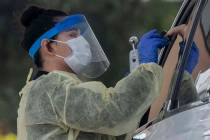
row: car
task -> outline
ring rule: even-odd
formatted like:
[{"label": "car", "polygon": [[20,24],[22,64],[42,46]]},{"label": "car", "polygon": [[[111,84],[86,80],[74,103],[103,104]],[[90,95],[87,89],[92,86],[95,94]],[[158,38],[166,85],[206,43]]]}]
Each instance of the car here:
[{"label": "car", "polygon": [[[169,46],[162,50],[159,55],[159,65],[163,66],[164,74],[164,79],[163,86],[160,97],[155,101],[148,112],[147,116],[148,122],[136,130],[135,134],[133,138],[135,140],[210,140],[210,68],[210,0],[184,0],[171,27],[172,28],[182,24],[186,24],[188,29],[187,32],[188,33],[185,44],[185,48],[182,54],[179,54],[179,43],[182,37],[178,36],[172,36]],[[179,91],[184,73],[184,68],[190,52],[193,41],[196,43],[200,51],[199,62],[192,74],[193,79],[194,78],[196,87],[198,92],[199,100],[194,101],[190,103],[182,105],[179,105]],[[172,78],[174,74],[174,71],[176,71],[177,75],[173,82]],[[202,83],[198,83],[203,80],[201,78],[201,74],[205,79]],[[169,88],[173,90],[169,94]],[[187,96],[191,96],[190,94]]]}]

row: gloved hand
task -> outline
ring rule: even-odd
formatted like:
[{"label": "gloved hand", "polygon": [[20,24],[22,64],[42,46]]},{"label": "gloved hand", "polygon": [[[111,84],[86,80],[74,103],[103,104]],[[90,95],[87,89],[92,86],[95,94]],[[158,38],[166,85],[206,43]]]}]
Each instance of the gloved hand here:
[{"label": "gloved hand", "polygon": [[143,36],[140,40],[140,41],[137,47],[138,49],[138,53],[140,60],[140,64],[143,63],[148,63],[152,62],[157,63],[158,61],[158,49],[162,48],[168,44],[169,43],[169,39],[163,36],[159,33],[157,29],[154,29],[145,34]]},{"label": "gloved hand", "polygon": [[[196,42],[193,42],[190,54],[188,59],[186,69],[185,67],[186,72],[187,70],[191,75],[193,70],[194,69],[198,62],[199,58],[199,50],[196,44],[194,43]],[[179,54],[183,52],[185,44],[185,42],[183,41],[179,43],[180,49]]]}]

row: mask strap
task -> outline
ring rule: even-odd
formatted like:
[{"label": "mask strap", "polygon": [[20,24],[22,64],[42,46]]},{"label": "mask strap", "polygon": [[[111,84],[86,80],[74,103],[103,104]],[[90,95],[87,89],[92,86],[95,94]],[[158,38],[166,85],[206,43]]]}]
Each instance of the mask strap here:
[{"label": "mask strap", "polygon": [[60,55],[55,54],[55,56],[60,58],[64,59],[64,57]]},{"label": "mask strap", "polygon": [[48,40],[59,43],[65,44],[67,43],[62,41],[50,39]]}]

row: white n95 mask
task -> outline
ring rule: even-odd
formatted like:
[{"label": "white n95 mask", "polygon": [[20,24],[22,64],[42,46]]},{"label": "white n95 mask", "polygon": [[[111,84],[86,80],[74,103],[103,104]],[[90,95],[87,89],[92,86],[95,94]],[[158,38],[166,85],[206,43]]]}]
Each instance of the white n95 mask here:
[{"label": "white n95 mask", "polygon": [[[87,41],[83,36],[79,36],[79,37],[72,39],[69,40],[65,42],[62,42],[68,45],[68,46],[71,50],[72,51],[70,55],[66,57],[64,57],[57,55],[56,56],[63,58],[65,62],[75,73],[79,75],[83,73],[83,72],[87,67],[90,63],[91,61],[92,55],[89,43]],[[62,41],[58,41],[56,42],[60,42]],[[55,39],[54,41],[56,41]]]}]

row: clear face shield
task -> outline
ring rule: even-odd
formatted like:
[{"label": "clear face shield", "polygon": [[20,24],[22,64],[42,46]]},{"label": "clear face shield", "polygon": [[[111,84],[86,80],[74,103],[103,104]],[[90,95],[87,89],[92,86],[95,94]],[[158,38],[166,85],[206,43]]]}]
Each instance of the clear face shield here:
[{"label": "clear face shield", "polygon": [[[30,47],[29,53],[32,58],[34,58],[35,53],[39,50],[41,42],[44,39],[49,39],[63,31],[68,31],[75,30],[79,32],[78,36],[68,41],[70,45],[69,46],[70,47],[72,51],[72,55],[67,58],[64,59],[64,61],[68,61],[68,59],[74,62],[69,65],[69,67],[79,76],[83,76],[89,78],[96,78],[102,75],[108,68],[110,64],[100,44],[99,43],[85,17],[86,16],[80,15],[73,15],[65,18],[44,34],[35,42],[31,48]],[[84,60],[79,57],[76,58],[77,52],[82,54],[83,52]],[[80,46],[87,46],[83,49],[81,49]],[[83,62],[78,62],[78,63],[75,61],[85,61]],[[73,42],[77,41],[77,43]],[[88,54],[88,56],[85,55]]]}]

